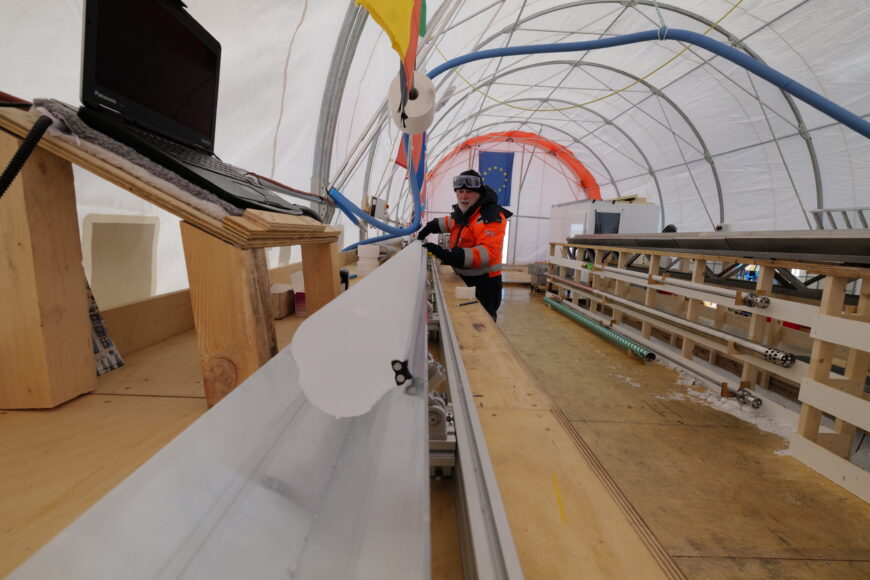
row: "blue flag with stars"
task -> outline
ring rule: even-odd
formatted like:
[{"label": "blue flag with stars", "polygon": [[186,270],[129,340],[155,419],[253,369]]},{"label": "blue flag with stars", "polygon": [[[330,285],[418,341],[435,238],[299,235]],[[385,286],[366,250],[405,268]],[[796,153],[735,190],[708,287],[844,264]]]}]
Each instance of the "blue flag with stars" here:
[{"label": "blue flag with stars", "polygon": [[506,207],[510,206],[511,196],[512,170],[514,156],[513,152],[506,153],[500,152],[479,152],[479,161],[480,173],[485,184],[489,186],[497,193],[499,205]]}]

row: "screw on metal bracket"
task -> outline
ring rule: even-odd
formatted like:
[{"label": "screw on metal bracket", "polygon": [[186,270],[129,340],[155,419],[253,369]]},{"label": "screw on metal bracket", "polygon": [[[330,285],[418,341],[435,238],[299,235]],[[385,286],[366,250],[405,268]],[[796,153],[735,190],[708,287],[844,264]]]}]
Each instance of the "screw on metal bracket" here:
[{"label": "screw on metal bracket", "polygon": [[397,385],[403,385],[413,378],[408,369],[408,361],[393,360],[391,364],[392,368],[395,373],[395,380]]}]

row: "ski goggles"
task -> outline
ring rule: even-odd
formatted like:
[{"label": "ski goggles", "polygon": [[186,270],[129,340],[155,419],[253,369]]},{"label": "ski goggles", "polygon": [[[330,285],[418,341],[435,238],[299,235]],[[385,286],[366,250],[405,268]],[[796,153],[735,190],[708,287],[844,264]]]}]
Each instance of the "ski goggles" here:
[{"label": "ski goggles", "polygon": [[453,178],[453,189],[455,190],[462,189],[477,190],[482,187],[482,181],[481,177],[473,175],[460,175]]}]

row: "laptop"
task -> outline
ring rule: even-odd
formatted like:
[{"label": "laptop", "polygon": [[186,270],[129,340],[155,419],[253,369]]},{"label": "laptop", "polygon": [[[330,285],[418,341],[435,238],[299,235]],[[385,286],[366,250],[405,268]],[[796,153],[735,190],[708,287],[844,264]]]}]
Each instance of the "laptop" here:
[{"label": "laptop", "polygon": [[214,146],[221,48],[219,42],[188,14],[181,0],[86,0],[85,12],[81,106],[77,113],[83,121],[95,129],[129,146],[144,156],[237,207],[260,209],[321,219],[315,210],[288,202],[263,185],[257,177],[220,161],[214,154]]}]

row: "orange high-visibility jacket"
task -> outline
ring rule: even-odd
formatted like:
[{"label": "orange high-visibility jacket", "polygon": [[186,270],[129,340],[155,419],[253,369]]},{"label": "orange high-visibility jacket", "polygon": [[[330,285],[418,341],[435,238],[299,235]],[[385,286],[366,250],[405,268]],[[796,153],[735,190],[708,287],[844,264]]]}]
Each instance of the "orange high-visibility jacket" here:
[{"label": "orange high-visibility jacket", "polygon": [[481,207],[478,207],[468,219],[468,225],[459,224],[452,216],[436,218],[440,234],[450,232],[450,248],[461,248],[464,252],[464,261],[462,266],[454,266],[454,270],[459,274],[465,276],[475,276],[488,273],[491,278],[501,274],[500,270],[504,237],[508,218],[512,213],[499,207],[498,220],[491,220],[487,223],[481,215]]}]

